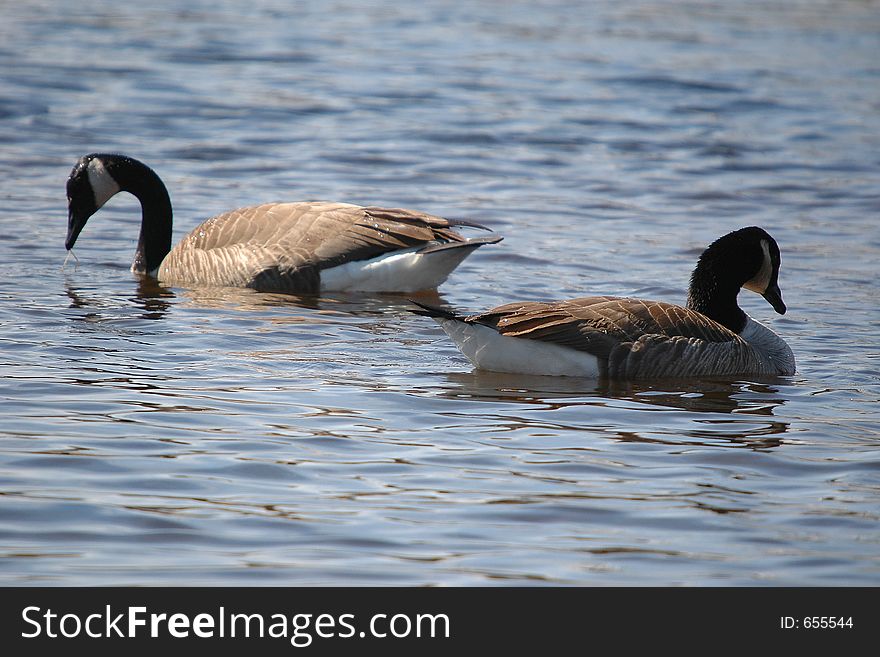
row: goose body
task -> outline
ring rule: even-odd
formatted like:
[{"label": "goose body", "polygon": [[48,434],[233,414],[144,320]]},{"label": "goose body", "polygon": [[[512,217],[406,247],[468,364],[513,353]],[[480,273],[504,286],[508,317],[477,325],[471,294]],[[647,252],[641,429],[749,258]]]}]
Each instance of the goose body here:
[{"label": "goose body", "polygon": [[789,375],[795,372],[795,357],[785,341],[768,328],[750,317],[737,306],[737,293],[744,287],[763,295],[780,315],[786,311],[777,282],[780,260],[779,249],[772,237],[760,228],[752,227],[739,230],[718,239],[703,253],[692,276],[686,308],[666,302],[610,296],[594,296],[554,302],[526,302],[506,304],[478,314],[466,316],[450,310],[421,304],[415,312],[435,319],[463,353],[478,368],[502,372],[621,379],[731,375]]},{"label": "goose body", "polygon": [[438,287],[475,248],[502,240],[496,235],[467,239],[455,228],[462,226],[485,228],[476,224],[404,209],[371,207],[324,201],[269,203],[229,211],[205,220],[171,249],[172,209],[168,192],[158,175],[140,161],[122,155],[92,154],[79,159],[67,182],[69,219],[66,249],[71,250],[88,219],[119,191],[127,191],[139,198],[142,208],[141,232],[131,271],[154,277],[166,285],[248,287],[263,291],[309,294],[330,291],[411,292]]}]

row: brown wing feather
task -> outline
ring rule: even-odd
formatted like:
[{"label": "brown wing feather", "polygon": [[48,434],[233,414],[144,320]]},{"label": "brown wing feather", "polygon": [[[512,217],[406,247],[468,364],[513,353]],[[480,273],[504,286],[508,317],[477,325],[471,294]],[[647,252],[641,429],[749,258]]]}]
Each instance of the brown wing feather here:
[{"label": "brown wing feather", "polygon": [[506,304],[467,319],[494,327],[504,334],[553,341],[561,334],[573,332],[582,335],[597,331],[619,342],[635,340],[645,334],[692,337],[712,342],[733,341],[737,336],[720,324],[697,312],[670,303],[618,297],[600,296],[557,302],[534,302]]},{"label": "brown wing feather", "polygon": [[494,328],[504,335],[550,342],[596,355],[605,362],[605,374],[617,378],[630,378],[711,374],[760,373],[765,366],[751,347],[736,334],[700,313],[669,303],[627,298],[600,296],[548,303],[533,302],[505,304],[483,313],[467,317],[465,321],[483,324]]},{"label": "brown wing feather", "polygon": [[239,209],[209,218],[186,236],[166,257],[160,269],[160,279],[168,283],[247,286],[262,290],[310,293],[318,291],[320,270],[349,261],[368,259],[396,249],[424,246],[439,242],[468,242],[454,227],[454,222],[435,216],[403,209],[364,207],[342,203],[322,202],[267,203]]}]

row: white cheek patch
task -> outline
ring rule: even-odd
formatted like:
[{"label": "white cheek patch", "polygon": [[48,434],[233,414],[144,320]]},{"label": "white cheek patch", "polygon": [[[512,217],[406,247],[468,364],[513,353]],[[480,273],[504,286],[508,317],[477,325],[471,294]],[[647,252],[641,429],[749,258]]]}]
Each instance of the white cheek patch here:
[{"label": "white cheek patch", "polygon": [[90,161],[87,168],[88,180],[93,192],[96,210],[100,208],[113,196],[120,191],[121,188],[106,169],[100,159],[96,158]]},{"label": "white cheek patch", "polygon": [[770,256],[768,240],[764,239],[761,243],[763,254],[763,260],[761,268],[753,278],[743,284],[744,288],[759,294],[764,294],[770,282],[773,269],[772,261]]}]

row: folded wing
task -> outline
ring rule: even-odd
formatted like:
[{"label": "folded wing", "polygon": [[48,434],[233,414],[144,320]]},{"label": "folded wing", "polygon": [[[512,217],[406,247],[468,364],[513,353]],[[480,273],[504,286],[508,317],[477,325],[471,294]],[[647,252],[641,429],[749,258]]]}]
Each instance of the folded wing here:
[{"label": "folded wing", "polygon": [[535,302],[507,304],[477,315],[469,316],[465,321],[483,324],[494,328],[504,335],[549,342],[595,355],[604,363],[604,375],[616,378],[668,377],[774,372],[746,341],[720,324],[697,312],[668,303],[616,297],[600,296],[548,303]]},{"label": "folded wing", "polygon": [[268,203],[239,209],[208,219],[195,229],[170,252],[160,268],[160,280],[170,284],[181,282],[189,284],[245,286],[267,291],[311,293],[318,291],[320,271],[346,262],[369,259],[395,250],[422,247],[430,248],[477,245],[501,240],[498,236],[468,240],[454,229],[459,225],[481,226],[402,209],[376,208],[329,202]]}]

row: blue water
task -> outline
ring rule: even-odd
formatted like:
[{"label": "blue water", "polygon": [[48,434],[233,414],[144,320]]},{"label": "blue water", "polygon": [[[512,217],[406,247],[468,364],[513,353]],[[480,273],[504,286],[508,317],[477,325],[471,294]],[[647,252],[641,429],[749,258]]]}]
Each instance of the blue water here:
[{"label": "blue water", "polygon": [[[880,257],[880,5],[876,2],[452,2],[239,2],[65,3],[23,0],[0,7],[0,580],[1,584],[880,585],[880,314],[877,282]],[[757,295],[741,294],[742,307],[785,337],[798,358],[799,374],[779,380],[677,381],[623,385],[475,372],[437,327],[396,296],[297,298],[235,290],[166,289],[139,283],[128,270],[137,238],[138,203],[121,194],[92,219],[64,269],[65,179],[77,157],[92,151],[120,151],[147,162],[166,180],[175,208],[175,241],[212,213],[262,201],[320,199],[411,208],[488,223],[506,239],[471,256],[440,290],[441,301],[473,311],[508,301],[607,293],[683,302],[689,274],[702,247],[728,230],[757,223],[773,233],[782,248],[781,287],[790,312],[780,317]]]}]

